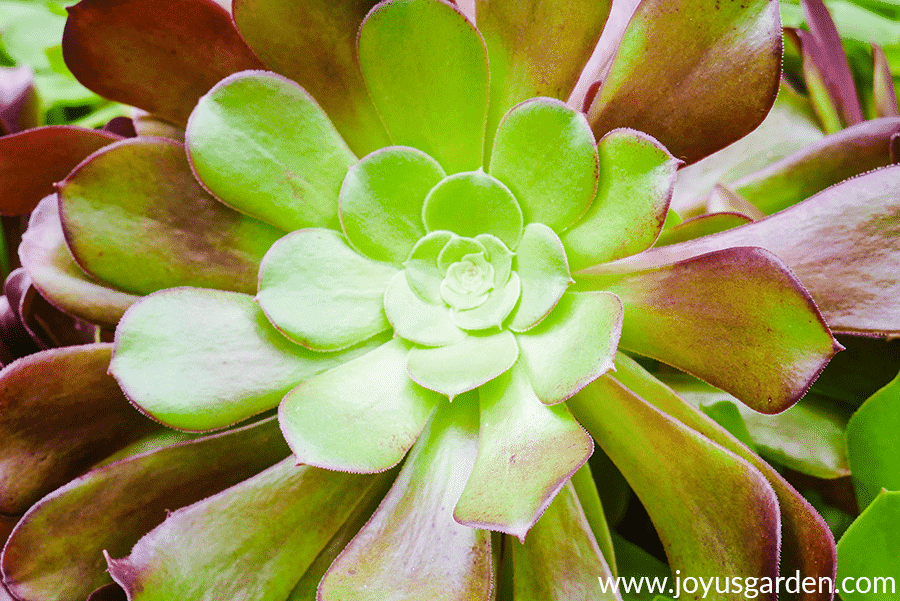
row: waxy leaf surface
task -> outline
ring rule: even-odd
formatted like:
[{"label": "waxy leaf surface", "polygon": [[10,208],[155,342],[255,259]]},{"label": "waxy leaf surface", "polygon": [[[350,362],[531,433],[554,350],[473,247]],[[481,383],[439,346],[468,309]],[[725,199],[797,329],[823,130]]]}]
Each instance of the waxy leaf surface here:
[{"label": "waxy leaf surface", "polygon": [[339,229],[338,200],[342,182],[349,166],[356,162],[356,158],[314,99],[294,82],[267,72],[252,71],[236,74],[220,82],[201,99],[192,113],[187,128],[186,141],[192,165],[205,187],[226,204],[286,231],[310,227],[328,227]]},{"label": "waxy leaf surface", "polygon": [[621,330],[623,310],[621,301],[613,294],[602,292],[577,293],[571,292],[562,296],[558,305],[546,320],[528,332],[515,336],[520,349],[521,361],[536,394],[545,404],[553,404],[566,400],[589,383],[612,368],[614,358]]},{"label": "waxy leaf surface", "polygon": [[692,163],[743,137],[761,122],[776,97],[780,72],[781,34],[777,2],[770,0],[748,0],[744,2],[721,2],[713,7],[700,0],[653,0],[641,2],[624,32],[610,70],[588,112],[588,118],[598,138],[617,127],[633,127],[658,139],[677,157]]},{"label": "waxy leaf surface", "polygon": [[19,215],[32,211],[43,197],[54,192],[53,184],[64,179],[68,173],[93,152],[122,138],[106,132],[67,126],[49,126],[0,137],[0,215]]},{"label": "waxy leaf surface", "polygon": [[261,222],[241,214],[219,203],[198,184],[190,170],[183,146],[170,140],[135,138],[116,143],[95,155],[72,172],[59,188],[60,212],[66,239],[76,260],[85,271],[117,288],[137,294],[146,294],[165,288],[184,285],[250,292],[255,292],[256,275],[264,253],[283,233]]},{"label": "waxy leaf surface", "polygon": [[416,440],[441,397],[410,380],[405,370],[408,347],[398,339],[394,339],[352,361],[324,373],[300,385],[286,396],[279,410],[281,428],[299,463],[330,469],[359,473],[383,471],[397,464]]},{"label": "waxy leaf surface", "polygon": [[[900,537],[897,532],[900,521],[900,491],[883,491],[846,531],[838,544],[838,555],[839,559],[837,581],[842,586],[841,598],[847,601],[866,601],[879,598],[890,599],[896,595],[896,583],[900,578],[900,563],[896,560],[900,554]],[[872,587],[867,590],[860,590],[865,587]]]},{"label": "waxy leaf surface", "polygon": [[253,599],[259,601],[284,601],[301,576],[355,508],[356,503],[376,481],[378,477],[353,475],[297,465],[291,456],[265,471],[209,498],[174,512],[159,526],[138,541],[126,559],[108,559],[111,576],[127,591],[130,601],[168,601],[172,599]]},{"label": "waxy leaf surface", "polygon": [[551,312],[572,282],[564,248],[558,236],[546,225],[539,223],[530,223],[525,229],[516,253],[517,272],[522,284],[521,297],[510,327],[513,331],[522,332],[530,330]]},{"label": "waxy leaf surface", "polygon": [[383,296],[388,283],[397,271],[395,267],[363,257],[350,247],[342,235],[335,231],[323,229],[309,229],[292,233],[274,245],[266,255],[260,270],[257,300],[269,319],[284,333],[295,342],[316,350],[338,350],[357,344],[389,328],[383,309]]},{"label": "waxy leaf surface", "polygon": [[264,67],[235,30],[228,12],[210,0],[85,0],[70,8],[63,38],[63,54],[66,63],[81,83],[104,97],[138,107],[179,125],[184,125],[197,100],[217,82],[234,72]]},{"label": "waxy leaf surface", "polygon": [[675,180],[675,173],[680,161],[674,158],[654,139],[640,132],[622,129],[612,132],[601,139],[598,145],[600,172],[596,197],[585,215],[569,230],[562,235],[570,268],[576,271],[597,263],[624,257],[648,249],[657,238],[665,220]]},{"label": "waxy leaf surface", "polygon": [[453,519],[452,510],[471,471],[477,453],[478,423],[476,399],[474,395],[467,395],[452,403],[442,403],[411,453],[391,490],[373,517],[345,549],[328,571],[319,588],[319,600],[338,601],[351,598],[359,601],[424,598],[440,601],[486,601],[491,598],[492,573],[491,558],[491,537],[489,532],[460,525]]},{"label": "waxy leaf surface", "polygon": [[592,132],[583,114],[574,111],[561,102],[536,97],[513,108],[504,118],[494,140],[489,172],[509,187],[521,207],[526,223],[539,222],[561,232],[576,221],[594,200],[599,169],[596,146]]},{"label": "waxy leaf surface", "polygon": [[588,458],[593,450],[593,443],[589,436],[574,419],[564,405],[548,407],[539,401],[522,367],[515,367],[479,388],[480,416],[478,455],[474,467],[454,513],[455,519],[461,524],[503,532],[525,540],[526,535],[565,483]]},{"label": "waxy leaf surface", "polygon": [[386,316],[397,335],[407,340],[426,346],[443,346],[460,341],[466,334],[454,323],[449,309],[443,304],[433,304],[422,299],[410,288],[406,272],[402,272],[395,275],[387,287],[384,300]]},{"label": "waxy leaf surface", "polygon": [[17,597],[30,600],[84,598],[101,585],[111,582],[103,556],[103,550],[114,556],[125,556],[140,537],[165,520],[168,512],[193,503],[247,479],[290,454],[273,418],[264,422],[214,436],[174,445],[125,459],[92,471],[45,497],[23,517],[3,552],[2,567],[5,582]]},{"label": "waxy leaf surface", "polygon": [[181,288],[159,292],[144,299],[125,315],[116,333],[116,346],[110,370],[131,400],[147,414],[171,427],[196,431],[225,427],[278,405],[284,395],[302,381],[351,359],[367,349],[360,348],[334,353],[315,352],[290,342],[274,328],[250,296],[222,291]]},{"label": "waxy leaf surface", "polygon": [[440,0],[401,0],[381,3],[367,16],[360,30],[358,42],[359,60],[365,83],[394,144],[411,146],[420,149],[436,159],[448,174],[481,168],[488,92],[487,53],[479,31],[453,6]]},{"label": "waxy leaf surface", "polygon": [[310,93],[324,109],[355,153],[361,156],[389,144],[388,137],[367,92],[356,58],[356,39],[361,22],[367,13],[377,2],[373,0],[353,0],[347,1],[317,0],[298,2],[291,0],[233,0],[232,7],[235,22],[242,36],[267,67],[295,81]]},{"label": "waxy leaf surface", "polygon": [[406,260],[415,244],[425,233],[422,221],[422,206],[429,191],[444,178],[445,174],[435,160],[418,150],[404,147],[390,147],[373,153],[351,167],[342,184],[340,195],[340,209],[341,225],[351,244],[369,257],[377,260],[399,264]]},{"label": "waxy leaf surface", "polygon": [[19,250],[20,259],[40,293],[54,305],[70,314],[104,326],[114,327],[129,306],[137,301],[140,297],[104,286],[88,276],[77,264],[66,243],[60,218],[57,197],[53,195],[45,198],[36,207],[29,220],[29,227],[23,235]]},{"label": "waxy leaf surface", "polygon": [[883,488],[890,490],[900,490],[900,445],[898,445],[898,432],[900,432],[900,374],[893,381],[870,397],[851,418],[847,430],[847,443],[851,468],[858,501],[863,508],[869,505]]},{"label": "waxy leaf surface", "polygon": [[87,470],[92,465],[152,430],[155,426],[132,407],[107,372],[111,351],[109,343],[48,350],[28,356],[9,365],[0,375],[0,437],[5,442],[0,449],[0,514],[19,516],[41,497]]}]

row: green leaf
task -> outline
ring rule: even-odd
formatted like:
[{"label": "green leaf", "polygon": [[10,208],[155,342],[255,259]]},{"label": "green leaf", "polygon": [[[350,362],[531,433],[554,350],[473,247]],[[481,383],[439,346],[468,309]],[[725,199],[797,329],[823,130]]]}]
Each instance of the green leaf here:
[{"label": "green leaf", "polygon": [[510,110],[501,122],[494,143],[488,172],[508,186],[520,204],[526,223],[543,223],[559,233],[576,221],[594,200],[599,169],[597,152],[593,134],[583,114],[574,111],[561,102],[545,98],[533,98]]},{"label": "green leaf", "polygon": [[162,523],[138,541],[127,558],[114,560],[107,554],[110,574],[125,590],[132,601],[168,601],[172,599],[253,599],[259,601],[283,601],[312,562],[353,511],[359,499],[378,481],[379,477],[353,475],[297,465],[291,456],[265,471],[216,495],[174,512]]},{"label": "green leaf", "polygon": [[[678,157],[692,163],[747,135],[760,123],[775,99],[780,74],[781,34],[777,3],[767,0],[721,3],[713,9],[702,0],[654,0],[639,3],[624,32],[608,72],[597,76],[603,83],[588,111],[588,118],[598,138],[617,127],[633,127],[658,139]],[[720,110],[724,104],[732,108],[726,111]]]},{"label": "green leaf", "polygon": [[[571,399],[569,404],[576,416],[622,471],[652,518],[665,547],[672,567],[690,575],[708,577],[726,573],[733,576],[774,578],[779,571],[780,523],[776,494],[761,473],[747,462],[649,404],[607,375]],[[744,599],[742,594],[730,594],[719,599]]]},{"label": "green leaf", "polygon": [[570,293],[564,295],[550,316],[539,325],[525,333],[516,336],[520,351],[521,360],[537,396],[546,404],[553,404],[566,400],[596,378],[609,371],[612,367],[621,328],[623,311],[621,301],[614,295],[600,292],[590,293]]},{"label": "green leaf", "polygon": [[429,349],[413,348],[409,353],[407,368],[410,377],[420,385],[448,396],[451,401],[458,395],[482,385],[510,369],[517,359],[519,351],[514,335],[509,330],[485,336],[469,335],[454,344],[442,347]]},{"label": "green leaf", "polygon": [[495,178],[480,171],[456,174],[445,179],[429,192],[422,210],[422,218],[427,231],[448,230],[461,236],[473,238],[480,234],[491,234],[497,237],[510,249],[515,250],[523,231],[523,219],[522,212],[514,196],[506,186]]},{"label": "green leaf", "polygon": [[486,301],[480,305],[471,309],[455,310],[451,313],[451,318],[456,325],[465,330],[473,331],[497,328],[502,329],[503,323],[515,307],[519,300],[521,288],[520,279],[516,273],[512,273],[507,282],[501,289],[490,292]]},{"label": "green leaf", "polygon": [[19,250],[21,261],[41,294],[55,306],[73,315],[94,323],[113,328],[130,305],[137,301],[139,297],[100,284],[86,274],[76,263],[66,243],[60,219],[57,197],[53,195],[42,200],[31,215],[28,228],[23,234]]},{"label": "green leaf", "polygon": [[888,61],[884,51],[881,47],[873,43],[872,48],[874,65],[873,70],[874,83],[873,88],[873,100],[877,117],[896,117],[900,116],[897,103],[896,92]]},{"label": "green leaf", "polygon": [[487,250],[491,264],[494,269],[495,278],[494,283],[495,287],[501,287],[507,282],[510,276],[512,267],[512,262],[515,255],[499,238],[489,234],[478,234],[475,239],[484,245]]},{"label": "green leaf", "polygon": [[900,432],[900,374],[895,379],[868,399],[851,418],[847,427],[847,444],[851,470],[859,504],[864,508],[871,503],[883,488],[891,490],[900,490],[900,445],[898,445],[898,432]]},{"label": "green leaf", "polygon": [[806,391],[832,356],[842,348],[834,339],[806,290],[781,261],[769,252],[759,248],[740,247],[725,249],[680,262],[619,276],[598,276],[597,281],[587,280],[585,286],[618,294],[626,308],[620,346],[677,367],[729,392],[754,409],[766,413],[777,413],[793,405]]},{"label": "green leaf", "polygon": [[751,218],[741,213],[731,212],[716,212],[689,219],[661,233],[654,245],[658,247],[695,239],[737,227],[752,222]]},{"label": "green leaf", "polygon": [[444,305],[440,290],[440,287],[445,274],[438,264],[438,256],[448,243],[454,238],[455,234],[445,231],[436,231],[428,234],[417,242],[411,251],[409,258],[405,263],[407,280],[410,287],[420,298],[433,304]]},{"label": "green leaf", "polygon": [[131,400],[147,414],[171,427],[195,431],[225,427],[278,405],[284,395],[299,383],[321,372],[341,364],[366,351],[363,347],[337,353],[318,353],[292,343],[273,327],[250,296],[228,292],[184,288],[159,292],[144,299],[125,315],[116,334],[116,345],[110,370]]},{"label": "green leaf", "polygon": [[449,309],[444,304],[436,305],[423,300],[409,288],[407,273],[398,273],[391,280],[385,292],[384,301],[385,313],[396,334],[407,340],[426,346],[442,346],[460,341],[466,334],[454,323]]},{"label": "green leaf", "polygon": [[279,418],[284,435],[300,463],[331,469],[359,473],[383,471],[397,464],[415,441],[441,398],[410,380],[405,370],[408,348],[403,342],[394,339],[356,359],[326,372],[300,385],[286,396],[279,410]]},{"label": "green leaf", "polygon": [[508,549],[512,552],[515,588],[515,598],[519,601],[568,601],[581,598],[608,601],[617,601],[617,595],[603,590],[598,579],[612,579],[612,573],[595,540],[572,484],[566,484],[531,531],[524,543],[508,542]]},{"label": "green leaf", "polygon": [[461,261],[468,255],[483,254],[487,252],[486,247],[475,239],[471,238],[466,238],[454,237],[446,243],[437,256],[437,265],[445,278],[448,270],[452,264]]},{"label": "green leaf", "polygon": [[253,71],[236,74],[221,81],[200,99],[188,122],[186,141],[191,161],[198,177],[209,190],[226,204],[286,231],[310,227],[328,227],[339,230],[338,204],[342,181],[356,159],[324,112],[307,92],[291,81],[271,73]]},{"label": "green leaf", "polygon": [[[616,561],[612,539],[612,533],[590,467],[586,462],[573,476],[571,482],[592,534],[599,547],[601,556],[608,566],[609,570],[613,576],[617,575]],[[604,481],[604,487],[608,492],[610,482]]]},{"label": "green leaf", "polygon": [[217,82],[236,71],[264,68],[236,30],[227,11],[210,0],[123,0],[116,3],[114,11],[102,0],[87,0],[70,7],[63,38],[63,51],[66,63],[80,82],[103,97],[140,108],[176,124],[184,125],[197,100]]},{"label": "green leaf", "polygon": [[343,230],[352,244],[362,252],[373,259],[399,264],[406,260],[415,244],[425,233],[421,219],[423,203],[428,191],[445,177],[445,173],[433,158],[415,149],[402,147],[389,147],[372,153],[350,168],[342,184],[340,196],[340,214]]},{"label": "green leaf", "polygon": [[530,223],[526,227],[518,247],[517,258],[517,271],[522,282],[521,299],[510,327],[513,331],[520,332],[528,331],[539,323],[551,312],[572,282],[563,244],[553,230],[541,223]]},{"label": "green leaf", "polygon": [[448,174],[481,168],[488,92],[487,53],[482,39],[476,28],[453,5],[437,0],[399,0],[381,3],[369,13],[361,27],[358,40],[359,63],[371,97],[394,143],[418,148],[436,159]]},{"label": "green leaf", "polygon": [[397,271],[394,267],[365,258],[352,249],[340,233],[324,229],[309,229],[295,232],[285,237],[266,254],[260,270],[257,300],[269,319],[292,340],[315,350],[337,350],[357,344],[389,328],[383,307],[384,292],[390,280]]},{"label": "green leaf", "polygon": [[547,407],[537,398],[522,368],[517,366],[479,388],[480,414],[478,456],[471,474],[454,513],[455,518],[460,524],[507,533],[523,540],[557,494],[578,468],[586,462],[593,449],[593,442],[564,406]]},{"label": "green leaf", "polygon": [[309,91],[329,116],[342,136],[357,155],[362,156],[390,143],[380,119],[370,99],[356,59],[356,39],[361,24],[368,11],[376,4],[376,0],[356,0],[337,2],[329,0],[311,0],[300,3],[289,0],[233,0],[232,5],[233,18],[241,35],[266,66],[298,83]]},{"label": "green leaf", "polygon": [[875,598],[894,599],[897,594],[896,584],[900,577],[900,564],[896,561],[900,551],[900,537],[897,530],[900,525],[900,491],[883,491],[878,496],[847,530],[838,545],[838,564],[837,581],[840,587],[841,598],[847,601],[862,601]]},{"label": "green leaf", "polygon": [[137,294],[147,294],[161,289],[185,285],[253,293],[256,287],[256,275],[264,253],[283,233],[263,223],[224,206],[205,191],[193,176],[182,145],[159,138],[131,138],[109,146],[73,171],[59,187],[61,217],[67,241],[76,260],[85,271],[119,289]]},{"label": "green leaf", "polygon": [[5,441],[0,450],[0,462],[3,466],[0,484],[0,512],[5,515],[20,515],[43,496],[84,472],[94,464],[155,429],[153,423],[146,419],[129,404],[113,378],[106,374],[112,348],[108,343],[45,350],[10,363],[0,374],[0,436]]},{"label": "green leaf", "polygon": [[256,474],[287,456],[289,452],[273,418],[244,428],[166,447],[96,469],[44,497],[23,517],[4,550],[2,565],[7,584],[17,597],[35,599],[83,599],[98,587],[111,582],[102,555],[104,551],[113,556],[124,556],[146,532],[163,522],[169,512],[211,496]]},{"label": "green leaf", "polygon": [[489,601],[493,579],[490,532],[459,525],[451,515],[474,463],[478,445],[478,419],[474,395],[467,395],[452,403],[442,403],[410,454],[393,487],[375,514],[332,565],[319,587],[319,599],[326,601],[349,599],[360,601],[383,601],[390,598],[409,599],[432,599],[436,601]]},{"label": "green leaf", "polygon": [[592,265],[637,253],[651,246],[662,229],[671,196],[679,161],[675,159],[653,138],[634,130],[617,130],[606,135],[598,144],[600,172],[597,194],[587,213],[569,230],[562,235],[570,269],[576,271]]}]

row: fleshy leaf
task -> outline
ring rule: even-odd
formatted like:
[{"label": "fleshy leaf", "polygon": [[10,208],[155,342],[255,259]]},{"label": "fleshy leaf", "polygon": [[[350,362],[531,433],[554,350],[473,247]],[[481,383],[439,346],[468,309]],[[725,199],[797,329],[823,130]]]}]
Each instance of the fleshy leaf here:
[{"label": "fleshy leaf", "polygon": [[500,0],[478,0],[473,2],[477,15],[478,30],[484,35],[490,63],[490,96],[487,132],[491,138],[505,112],[517,104],[528,99],[542,96],[565,100],[574,88],[583,67],[589,58],[610,11],[611,0],[569,0],[563,3],[544,0],[531,0],[524,2],[507,2]]},{"label": "fleshy leaf", "polygon": [[521,360],[535,393],[546,404],[553,404],[566,400],[589,383],[612,368],[621,329],[623,311],[621,302],[615,295],[603,292],[576,293],[571,292],[562,296],[558,305],[547,319],[530,331],[516,336],[520,351]]},{"label": "fleshy leaf", "polygon": [[186,141],[192,165],[205,187],[226,204],[286,231],[310,227],[328,227],[339,230],[338,201],[342,181],[356,158],[313,98],[295,83],[272,73],[251,71],[236,74],[221,81],[201,98],[191,115],[187,130]]},{"label": "fleshy leaf", "polygon": [[[571,483],[592,534],[601,552],[601,556],[608,566],[608,570],[614,576],[618,575],[611,531],[589,463],[585,464],[572,476]],[[604,488],[609,491],[609,482],[604,480]]]},{"label": "fleshy leaf", "polygon": [[337,350],[357,344],[390,327],[383,310],[384,292],[390,280],[397,271],[394,267],[368,259],[356,253],[338,232],[324,229],[309,229],[292,233],[275,244],[266,255],[260,270],[257,300],[271,321],[292,340],[315,350]]},{"label": "fleshy leaf", "polygon": [[900,116],[893,79],[884,50],[878,45],[873,43],[872,48],[874,64],[873,70],[874,82],[873,100],[878,117],[896,117]]},{"label": "fleshy leaf", "polygon": [[249,478],[287,456],[289,452],[274,419],[217,435],[174,445],[125,459],[92,471],[43,498],[23,517],[3,552],[2,565],[6,583],[16,596],[26,599],[81,599],[111,580],[104,564],[102,552],[123,557],[144,534],[162,522],[170,511],[198,501]]},{"label": "fleshy leaf", "polygon": [[386,599],[432,599],[436,601],[487,601],[491,598],[492,570],[490,532],[459,525],[451,515],[474,463],[477,450],[478,421],[475,395],[467,395],[452,403],[442,403],[410,454],[393,487],[373,517],[334,562],[319,587],[319,600],[336,601],[350,598],[360,601],[382,601]]},{"label": "fleshy leaf", "polygon": [[750,217],[740,213],[730,212],[716,212],[687,220],[661,233],[654,246],[659,247],[694,239],[723,231],[746,224],[752,221]]},{"label": "fleshy leaf", "polygon": [[444,171],[431,157],[415,149],[403,147],[390,147],[372,153],[350,168],[342,185],[340,195],[340,214],[343,231],[354,246],[373,259],[399,264],[406,260],[417,241],[425,234],[421,219],[423,203],[428,191],[445,177]]},{"label": "fleshy leaf", "polygon": [[481,36],[475,27],[451,4],[438,0],[404,0],[381,3],[369,13],[361,27],[358,40],[359,63],[370,95],[394,143],[418,148],[436,159],[447,173],[476,170],[482,166],[482,149],[487,111],[488,81],[487,53]]},{"label": "fleshy leaf", "polygon": [[448,241],[437,255],[437,264],[441,272],[446,276],[446,272],[452,264],[460,261],[467,255],[487,252],[486,248],[479,242],[472,238],[466,238],[454,237]]},{"label": "fleshy leaf", "polygon": [[154,426],[132,407],[122,394],[114,379],[107,375],[111,348],[108,343],[46,350],[15,361],[0,373],[0,437],[5,442],[0,449],[0,514],[20,515],[44,495],[79,475],[97,462],[152,430]]},{"label": "fleshy leaf", "polygon": [[495,275],[494,286],[498,288],[504,285],[510,277],[514,253],[498,238],[489,234],[478,234],[475,239],[483,244],[487,250],[491,264],[494,268]]},{"label": "fleshy leaf", "polygon": [[290,457],[265,471],[216,495],[174,512],[160,525],[138,541],[127,558],[114,559],[107,555],[111,577],[127,591],[130,601],[168,601],[174,599],[248,599],[272,601],[285,599],[306,569],[351,513],[359,499],[376,483],[379,477],[351,475],[299,465]]},{"label": "fleshy leaf", "polygon": [[777,413],[792,405],[803,395],[831,357],[842,348],[834,339],[808,293],[778,258],[761,248],[738,247],[714,252],[677,263],[620,276],[611,280],[588,281],[587,287],[615,293],[623,300],[625,313],[620,346],[675,366],[733,394],[754,409],[766,413]]},{"label": "fleshy leaf", "polygon": [[824,132],[831,134],[839,132],[843,127],[840,108],[835,102],[839,100],[832,94],[823,67],[823,62],[828,59],[823,58],[823,50],[814,36],[805,30],[788,28],[785,31],[785,38],[794,42],[795,46],[799,47],[803,64],[803,78],[811,104]]},{"label": "fleshy leaf", "polygon": [[510,327],[513,331],[523,332],[531,329],[549,314],[572,282],[563,244],[553,230],[541,223],[530,223],[525,229],[517,250],[517,271],[522,282],[521,299]]},{"label": "fleshy leaf", "polygon": [[468,335],[457,343],[439,348],[427,349],[412,348],[409,353],[407,369],[411,378],[420,385],[448,396],[451,400],[459,394],[475,388],[507,371],[516,361],[519,351],[513,334],[507,330],[499,333],[484,336]]},{"label": "fleshy leaf", "polygon": [[422,218],[427,231],[448,230],[465,237],[473,237],[485,233],[497,236],[509,249],[515,249],[523,230],[523,218],[522,211],[510,190],[496,178],[479,171],[451,175],[429,192],[422,210]]},{"label": "fleshy leaf", "polygon": [[523,544],[509,540],[507,549],[512,552],[515,589],[515,599],[522,601],[570,601],[576,599],[590,599],[598,601],[615,601],[621,599],[616,592],[603,590],[597,578],[612,579],[612,573],[592,533],[573,487],[568,482],[532,529]]},{"label": "fleshy leaf", "polygon": [[446,306],[433,304],[423,300],[413,292],[409,286],[406,273],[397,273],[387,286],[384,302],[386,316],[396,334],[407,340],[426,346],[441,346],[458,342],[466,335],[453,321],[449,310]]},{"label": "fleshy leaf", "polygon": [[640,132],[625,129],[610,132],[598,144],[600,172],[597,195],[587,212],[574,227],[562,235],[570,268],[575,271],[597,263],[627,256],[649,248],[656,239],[664,223],[674,184],[676,170],[680,162],[672,157],[656,140]]},{"label": "fleshy leaf", "polygon": [[707,3],[696,0],[653,0],[639,3],[624,33],[610,70],[588,112],[588,118],[598,139],[616,127],[633,127],[658,139],[677,157],[692,163],[724,147],[751,132],[762,120],[775,99],[780,75],[781,33],[777,2],[766,0],[721,3],[712,10]]},{"label": "fleshy leaf", "polygon": [[869,505],[882,489],[900,490],[900,445],[898,445],[898,431],[900,431],[900,374],[893,381],[870,397],[850,419],[847,429],[847,442],[850,464],[859,505],[864,508]]},{"label": "fleshy leaf", "polygon": [[563,486],[592,453],[593,443],[589,436],[578,424],[564,405],[548,407],[537,398],[522,367],[515,367],[479,388],[480,416],[478,455],[472,472],[454,512],[455,518],[460,524],[503,532],[525,540],[525,536]]},{"label": "fleshy leaf", "polygon": [[300,385],[286,396],[279,410],[279,418],[284,435],[300,463],[331,469],[359,473],[383,471],[397,464],[413,444],[441,398],[411,381],[405,371],[408,347],[397,338],[356,359],[326,372]]},{"label": "fleshy leaf", "polygon": [[430,233],[418,241],[413,248],[408,259],[405,264],[408,283],[411,289],[421,298],[433,304],[444,305],[440,290],[440,286],[444,275],[438,264],[438,256],[448,243],[454,238],[455,234],[445,231],[436,231]]},{"label": "fleshy leaf", "polygon": [[583,114],[574,111],[561,102],[545,98],[536,98],[522,103],[509,111],[503,119],[494,140],[489,172],[509,187],[520,204],[526,223],[538,222],[561,232],[577,220],[594,200],[599,169],[596,146],[592,132]]},{"label": "fleshy leaf", "polygon": [[256,275],[264,253],[283,233],[263,223],[232,210],[215,200],[195,180],[188,164],[183,145],[159,138],[132,138],[109,146],[78,167],[59,187],[60,213],[67,242],[78,264],[89,273],[115,287],[137,294],[146,294],[165,288],[183,285],[223,289],[251,293],[255,291]]},{"label": "fleshy leaf", "polygon": [[63,38],[63,53],[66,64],[82,84],[106,98],[141,108],[183,126],[198,99],[217,82],[234,72],[264,67],[236,31],[227,12],[211,0],[83,0],[70,8]]},{"label": "fleshy leaf", "polygon": [[66,312],[94,323],[114,327],[129,306],[140,298],[105,286],[90,279],[76,263],[67,246],[59,216],[58,199],[54,194],[42,200],[31,215],[28,229],[24,232],[19,249],[20,259],[40,293],[54,305]]},{"label": "fleshy leaf", "polygon": [[232,9],[237,29],[253,50],[268,67],[302,85],[322,106],[355,153],[361,156],[389,144],[388,137],[367,92],[356,58],[356,40],[360,25],[367,12],[376,4],[376,0],[356,0],[337,2],[330,0],[292,1],[233,0]]},{"label": "fleshy leaf", "polygon": [[801,203],[758,222],[692,241],[648,251],[639,256],[585,271],[619,273],[681,261],[710,252],[737,246],[756,246],[764,248],[781,258],[808,290],[833,331],[845,333],[879,335],[900,333],[896,301],[900,296],[900,272],[895,268],[900,261],[900,245],[895,244],[900,234],[900,167],[893,166],[876,170],[838,184]]},{"label": "fleshy leaf", "polygon": [[492,291],[485,302],[474,308],[461,310],[454,310],[450,317],[456,325],[465,330],[485,330],[493,328],[502,328],[503,323],[515,307],[520,296],[521,286],[520,279],[516,273],[512,273],[507,282],[501,289]]},{"label": "fleshy leaf", "polygon": [[[764,218],[765,214],[752,204],[745,198],[736,192],[722,184],[716,184],[711,191],[706,200],[706,209],[708,213],[716,213],[720,212],[731,213],[736,213],[747,218],[746,221],[756,221]],[[723,228],[718,231],[723,231],[730,228]],[[717,232],[710,232],[705,235]]]},{"label": "fleshy leaf", "polygon": [[319,373],[348,361],[367,349],[357,349],[336,353],[315,352],[290,342],[273,327],[250,296],[235,293],[200,289],[181,288],[159,292],[144,299],[126,313],[116,333],[116,345],[110,370],[131,400],[147,414],[171,427],[195,431],[224,427],[276,406],[284,395],[299,383]]},{"label": "fleshy leaf", "polygon": [[[777,497],[763,475],[749,463],[654,407],[609,376],[605,376],[572,398],[569,403],[578,418],[625,475],[650,515],[662,540],[671,566],[695,577],[727,574],[736,576],[773,578],[777,575],[780,543],[780,521]],[[744,599],[740,592],[717,596],[721,599]],[[776,599],[773,593],[763,598]]]},{"label": "fleshy leaf", "polygon": [[900,563],[896,560],[900,552],[900,537],[897,532],[900,521],[900,491],[888,491],[884,490],[847,530],[838,545],[838,566],[837,581],[840,587],[841,598],[847,601],[865,601],[875,598],[891,599],[896,597],[896,583],[900,578]]},{"label": "fleshy leaf", "polygon": [[43,197],[54,192],[53,184],[65,178],[67,174],[93,152],[122,138],[106,132],[69,126],[49,126],[0,137],[0,214],[5,215],[25,214],[33,210]]}]

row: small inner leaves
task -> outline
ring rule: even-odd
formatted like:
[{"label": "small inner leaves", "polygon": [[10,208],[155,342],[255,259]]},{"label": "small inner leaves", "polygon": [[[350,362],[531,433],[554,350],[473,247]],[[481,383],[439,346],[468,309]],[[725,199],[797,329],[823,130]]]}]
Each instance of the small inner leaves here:
[{"label": "small inner leaves", "polygon": [[470,309],[480,306],[487,300],[489,291],[493,288],[494,270],[482,252],[469,254],[449,266],[445,277],[441,284],[441,296],[452,307],[459,310]]}]

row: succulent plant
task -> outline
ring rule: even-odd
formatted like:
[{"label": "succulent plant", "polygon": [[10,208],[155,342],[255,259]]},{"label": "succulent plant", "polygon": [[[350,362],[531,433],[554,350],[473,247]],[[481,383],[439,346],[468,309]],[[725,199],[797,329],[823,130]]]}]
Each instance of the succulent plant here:
[{"label": "succulent plant", "polygon": [[[237,0],[230,14],[208,1],[85,0],[71,9],[62,49],[75,76],[102,95],[144,109],[133,138],[75,128],[43,128],[0,139],[0,178],[6,212],[34,211],[19,254],[36,287],[54,305],[115,333],[115,342],[37,352],[9,366],[0,377],[6,464],[1,513],[21,517],[4,549],[1,568],[8,591],[22,599],[98,599],[122,593],[137,599],[548,599],[603,598],[597,578],[617,574],[615,546],[586,461],[596,442],[622,472],[656,524],[672,569],[696,576],[776,577],[780,570],[827,578],[835,574],[835,543],[821,517],[768,463],[643,368],[631,355],[649,357],[700,377],[763,412],[778,413],[796,402],[840,346],[830,333],[896,334],[896,236],[898,168],[885,168],[833,188],[765,220],[709,236],[690,228],[663,235],[677,169],[734,142],[757,126],[774,99],[779,75],[780,33],[776,3],[624,2],[479,2],[464,10],[441,0],[327,3]],[[19,169],[29,173],[23,186],[7,183]]]}]

